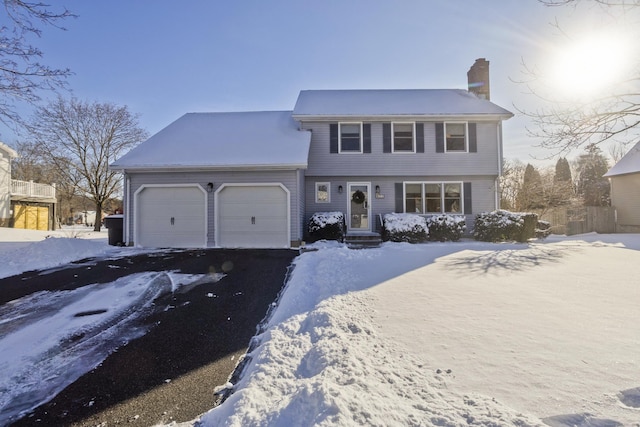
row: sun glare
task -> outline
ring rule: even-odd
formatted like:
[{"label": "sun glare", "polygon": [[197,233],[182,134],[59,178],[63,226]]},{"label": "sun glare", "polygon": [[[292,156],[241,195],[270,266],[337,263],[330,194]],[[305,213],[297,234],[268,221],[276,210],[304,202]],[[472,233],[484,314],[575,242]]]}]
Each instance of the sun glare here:
[{"label": "sun glare", "polygon": [[588,36],[571,42],[566,45],[558,47],[551,69],[551,75],[554,87],[566,96],[584,98],[596,96],[621,80],[628,70],[632,49],[630,43],[622,35],[610,33],[606,34],[601,33]]}]

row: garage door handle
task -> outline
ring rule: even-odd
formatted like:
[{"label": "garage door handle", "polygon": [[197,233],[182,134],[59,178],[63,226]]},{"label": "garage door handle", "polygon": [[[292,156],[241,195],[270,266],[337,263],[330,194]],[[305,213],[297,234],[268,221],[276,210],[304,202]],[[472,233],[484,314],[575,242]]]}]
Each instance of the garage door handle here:
[{"label": "garage door handle", "polygon": [[251,219],[251,224],[254,225],[255,225],[256,221],[256,217],[254,216],[252,216]]},{"label": "garage door handle", "polygon": [[171,225],[174,225],[175,223],[175,218],[173,217],[171,217],[170,222]]}]

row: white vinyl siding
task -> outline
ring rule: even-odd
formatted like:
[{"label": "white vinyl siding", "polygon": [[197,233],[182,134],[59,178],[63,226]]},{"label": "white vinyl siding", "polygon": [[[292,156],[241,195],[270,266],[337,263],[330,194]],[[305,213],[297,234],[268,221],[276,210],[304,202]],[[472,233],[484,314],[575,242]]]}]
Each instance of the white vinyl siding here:
[{"label": "white vinyl siding", "polygon": [[640,173],[615,176],[611,177],[611,205],[617,210],[617,223],[621,226],[640,226]]}]

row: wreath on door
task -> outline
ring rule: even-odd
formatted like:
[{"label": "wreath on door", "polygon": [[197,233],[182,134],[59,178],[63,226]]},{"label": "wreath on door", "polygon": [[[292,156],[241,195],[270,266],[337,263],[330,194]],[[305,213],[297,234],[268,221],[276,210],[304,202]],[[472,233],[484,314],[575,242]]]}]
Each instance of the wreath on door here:
[{"label": "wreath on door", "polygon": [[360,204],[364,203],[366,195],[360,190],[357,190],[353,193],[352,198],[352,202],[357,203],[355,204]]}]

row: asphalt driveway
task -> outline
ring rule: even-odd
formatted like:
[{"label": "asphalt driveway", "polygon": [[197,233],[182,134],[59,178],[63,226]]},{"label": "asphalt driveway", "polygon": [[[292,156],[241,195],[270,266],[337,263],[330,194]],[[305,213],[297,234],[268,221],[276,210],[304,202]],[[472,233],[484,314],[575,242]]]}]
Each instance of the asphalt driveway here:
[{"label": "asphalt driveway", "polygon": [[[29,273],[0,280],[0,304],[42,290],[68,290],[94,283],[106,283],[130,274],[147,271],[175,271],[188,274],[223,272],[227,275],[217,283],[204,283],[182,293],[164,295],[156,301],[156,306],[172,308],[156,310],[142,321],[151,327],[147,334],[121,347],[95,369],[89,372],[67,387],[54,398],[13,424],[17,426],[115,425],[120,424],[147,426],[159,423],[189,421],[214,406],[218,398],[213,392],[214,388],[225,383],[256,332],[256,328],[282,289],[289,265],[297,253],[290,250],[228,250],[206,249],[182,251],[177,250],[106,260],[84,260],[61,269]],[[213,293],[217,298],[208,298]]]}]

